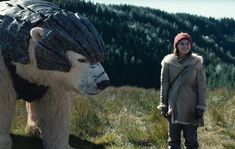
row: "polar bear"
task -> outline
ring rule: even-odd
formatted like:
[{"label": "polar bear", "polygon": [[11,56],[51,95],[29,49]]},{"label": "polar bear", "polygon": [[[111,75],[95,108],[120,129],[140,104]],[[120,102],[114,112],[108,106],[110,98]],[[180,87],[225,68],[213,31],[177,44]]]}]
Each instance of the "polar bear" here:
[{"label": "polar bear", "polygon": [[28,117],[26,129],[29,131],[36,131],[40,128],[44,149],[71,149],[68,143],[69,136],[71,103],[69,91],[76,91],[88,95],[93,95],[97,94],[109,85],[109,78],[100,63],[105,59],[107,53],[104,47],[103,40],[89,20],[79,14],[64,10],[49,2],[38,0],[11,0],[0,2],[0,149],[11,149],[12,143],[9,132],[15,109],[15,105],[18,99],[23,99],[29,102],[27,104]]}]

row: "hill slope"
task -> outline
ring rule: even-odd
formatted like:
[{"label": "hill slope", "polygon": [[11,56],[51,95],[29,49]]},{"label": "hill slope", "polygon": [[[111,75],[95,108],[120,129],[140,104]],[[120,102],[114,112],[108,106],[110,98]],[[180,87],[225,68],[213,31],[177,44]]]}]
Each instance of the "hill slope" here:
[{"label": "hill slope", "polygon": [[235,70],[234,66],[235,62],[235,21],[232,19],[225,19],[217,20],[213,18],[209,18],[180,13],[178,14],[171,14],[158,10],[147,8],[124,5],[112,5],[94,4],[90,2],[77,1],[51,0],[57,3],[62,7],[75,12],[77,11],[86,16],[92,21],[104,39],[109,55],[104,65],[111,79],[111,82],[114,86],[129,85],[151,88],[159,88],[160,63],[165,54],[172,53],[172,45],[174,37],[179,31],[187,32],[193,36],[193,51],[200,54],[204,57],[207,70],[208,82],[210,88],[220,87],[221,86],[234,87],[235,81]]},{"label": "hill slope", "polygon": [[[89,97],[85,97],[77,94],[73,94],[73,107],[72,122],[70,144],[74,147],[82,149],[144,149],[162,149],[166,148],[167,132],[167,121],[160,116],[160,111],[156,108],[159,102],[159,92],[152,89],[145,89],[129,87],[113,88],[113,87],[106,90],[97,96]],[[201,149],[234,149],[235,147],[235,98],[235,94],[234,90],[219,89],[219,90],[209,92],[208,101],[208,109],[205,115],[205,127],[199,128],[199,141]],[[24,129],[26,122],[27,115],[26,117],[25,103],[22,101],[17,103],[17,110],[15,120],[13,124],[12,130],[13,145],[13,149],[42,149],[42,141],[38,138],[29,136],[24,133]]]}]

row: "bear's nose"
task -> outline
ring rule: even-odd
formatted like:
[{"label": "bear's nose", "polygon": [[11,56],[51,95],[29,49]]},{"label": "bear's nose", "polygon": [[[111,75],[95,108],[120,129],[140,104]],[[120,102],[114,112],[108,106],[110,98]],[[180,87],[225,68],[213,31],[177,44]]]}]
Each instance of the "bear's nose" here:
[{"label": "bear's nose", "polygon": [[98,83],[97,84],[98,89],[103,90],[109,86],[110,86],[110,81],[109,80],[106,80],[102,81]]}]

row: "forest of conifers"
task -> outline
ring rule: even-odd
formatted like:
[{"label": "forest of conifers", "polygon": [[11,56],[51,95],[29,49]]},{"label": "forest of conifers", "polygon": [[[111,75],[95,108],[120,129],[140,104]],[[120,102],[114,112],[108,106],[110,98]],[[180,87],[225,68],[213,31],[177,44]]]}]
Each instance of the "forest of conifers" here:
[{"label": "forest of conifers", "polygon": [[106,60],[103,64],[111,80],[112,86],[119,86],[126,85],[150,88],[159,88],[160,84],[160,73],[161,65],[160,65],[162,58],[173,50],[172,45],[175,35],[180,32],[187,32],[193,37],[193,51],[203,56],[206,69],[209,89],[220,87],[227,87],[231,88],[235,86],[235,20],[227,18],[219,19],[210,18],[182,13],[172,14],[155,9],[125,5],[114,5],[94,4],[90,2],[71,0],[48,0],[57,4],[62,8],[75,12],[78,12],[87,17],[94,25],[103,38],[107,50],[109,54]]}]

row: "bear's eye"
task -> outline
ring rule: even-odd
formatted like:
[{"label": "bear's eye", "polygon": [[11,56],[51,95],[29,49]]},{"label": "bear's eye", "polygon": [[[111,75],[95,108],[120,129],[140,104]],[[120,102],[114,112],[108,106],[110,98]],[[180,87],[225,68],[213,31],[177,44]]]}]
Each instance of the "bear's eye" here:
[{"label": "bear's eye", "polygon": [[79,58],[81,59],[78,59],[78,62],[84,63],[88,62],[88,60],[83,58]]}]

